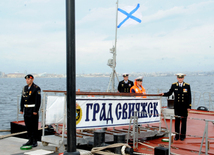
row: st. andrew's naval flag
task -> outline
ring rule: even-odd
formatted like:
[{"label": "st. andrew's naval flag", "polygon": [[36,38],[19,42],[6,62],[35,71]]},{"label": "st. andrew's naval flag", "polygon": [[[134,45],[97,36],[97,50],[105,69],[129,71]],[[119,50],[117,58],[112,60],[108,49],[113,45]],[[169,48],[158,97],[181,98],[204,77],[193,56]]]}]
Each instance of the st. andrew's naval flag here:
[{"label": "st. andrew's naval flag", "polygon": [[127,6],[122,8],[118,8],[118,23],[117,28],[120,28],[122,25],[123,27],[136,24],[141,23],[142,17],[142,15],[140,9],[140,4],[137,4],[137,6]]}]

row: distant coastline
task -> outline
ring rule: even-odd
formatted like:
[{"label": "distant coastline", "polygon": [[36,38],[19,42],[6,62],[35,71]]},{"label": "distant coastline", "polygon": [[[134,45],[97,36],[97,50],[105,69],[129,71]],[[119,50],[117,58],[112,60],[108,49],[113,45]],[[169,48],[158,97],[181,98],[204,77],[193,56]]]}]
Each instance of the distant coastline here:
[{"label": "distant coastline", "polygon": [[[158,72],[148,73],[133,73],[135,72],[129,74],[131,75],[129,76],[134,77],[140,76],[149,77],[163,77],[174,76],[175,74],[175,72],[168,72],[162,73]],[[66,74],[60,74],[42,73],[31,73],[33,74],[35,78],[66,78]],[[28,73],[11,73],[5,74],[5,73],[0,71],[0,78],[23,78]],[[112,73],[92,73],[88,74],[76,74],[76,77],[110,77],[110,74]],[[211,72],[184,72],[189,76],[214,76],[214,71],[209,71]],[[118,77],[121,77],[122,75],[122,73],[117,73]]]}]

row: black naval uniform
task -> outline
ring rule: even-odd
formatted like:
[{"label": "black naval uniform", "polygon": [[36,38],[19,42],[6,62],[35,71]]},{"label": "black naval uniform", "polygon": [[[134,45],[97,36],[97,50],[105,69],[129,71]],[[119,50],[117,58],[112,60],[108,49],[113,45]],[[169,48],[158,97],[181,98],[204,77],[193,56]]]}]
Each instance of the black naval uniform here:
[{"label": "black naval uniform", "polygon": [[[23,87],[21,102],[21,108],[20,110],[22,113],[24,109],[24,119],[27,130],[29,140],[28,145],[34,144],[33,143],[37,145],[37,138],[36,140],[38,129],[38,121],[39,117],[38,112],[40,107],[41,101],[41,91],[40,87],[33,83],[29,89],[27,84],[24,88]],[[36,112],[37,114],[38,115],[33,115],[33,112]],[[30,106],[34,106],[35,107],[30,107]]]},{"label": "black naval uniform", "polygon": [[119,82],[118,87],[118,91],[122,93],[130,93],[130,88],[134,85],[132,81],[128,80],[127,84],[126,82],[125,84],[124,80],[123,80]]},{"label": "black naval uniform", "polygon": [[[181,120],[182,122],[181,128],[181,132],[180,139],[185,139],[186,137],[186,125],[188,113],[187,108],[191,109],[191,92],[190,85],[187,83],[183,82],[183,83],[182,87],[180,87],[178,82],[174,83],[173,83],[169,91],[165,93],[164,92],[164,96],[169,96],[174,92],[175,97],[174,102],[174,111],[175,115],[182,116]],[[175,117],[175,132],[180,133],[180,118]],[[179,134],[176,134],[176,139],[179,139]]]}]

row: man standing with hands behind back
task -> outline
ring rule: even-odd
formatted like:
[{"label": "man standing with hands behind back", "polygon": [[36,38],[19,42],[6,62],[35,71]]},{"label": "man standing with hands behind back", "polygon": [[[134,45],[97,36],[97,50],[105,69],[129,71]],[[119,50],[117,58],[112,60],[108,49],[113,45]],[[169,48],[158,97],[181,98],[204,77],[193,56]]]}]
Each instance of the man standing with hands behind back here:
[{"label": "man standing with hands behind back", "polygon": [[[184,76],[186,76],[186,75],[182,73],[177,73],[179,74],[176,74],[178,82],[173,83],[169,91],[165,93],[161,93],[162,96],[169,96],[174,92],[175,97],[174,102],[174,111],[175,115],[180,116],[182,117],[175,117],[175,132],[177,133],[175,137],[175,141],[179,139],[183,141],[186,137],[186,125],[187,121],[188,111],[187,109],[191,109],[191,91],[190,86],[189,84],[184,82]],[[181,122],[181,133],[180,130],[180,120]]]},{"label": "man standing with hands behind back", "polygon": [[23,144],[23,146],[30,145],[32,145],[32,147],[36,147],[37,145],[37,141],[38,123],[39,116],[38,113],[40,107],[41,101],[41,91],[40,87],[33,83],[34,79],[33,75],[29,74],[25,76],[25,77],[27,85],[23,88],[20,106],[21,107],[20,112],[22,115],[24,112],[24,119],[27,130],[29,140],[27,143]]},{"label": "man standing with hands behind back", "polygon": [[132,83],[134,82],[128,79],[129,78],[129,74],[125,73],[123,75],[124,80],[120,81],[118,85],[118,92],[125,93],[130,93],[130,89],[134,84]]}]

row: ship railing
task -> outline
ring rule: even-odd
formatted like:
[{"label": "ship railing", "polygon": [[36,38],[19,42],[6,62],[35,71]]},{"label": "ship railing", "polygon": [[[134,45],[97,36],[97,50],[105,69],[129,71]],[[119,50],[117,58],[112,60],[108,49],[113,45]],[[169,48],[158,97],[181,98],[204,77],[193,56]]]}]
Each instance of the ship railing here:
[{"label": "ship railing", "polygon": [[214,101],[214,92],[206,92],[192,91],[192,109],[196,109],[199,110],[201,109],[197,109],[202,106],[203,107],[204,107],[206,111],[214,111],[214,105],[213,107]]},{"label": "ship railing", "polygon": [[[196,137],[201,138],[202,138],[202,139],[199,151],[199,155],[201,154],[202,148],[204,141],[205,138],[205,154],[208,155],[209,147],[210,145],[208,139],[213,140],[214,140],[214,138],[209,138],[208,135],[208,124],[210,121],[213,125],[214,121],[214,120],[203,119],[197,118],[191,118],[193,117],[189,118],[189,119],[194,120],[205,121],[205,125],[204,132],[202,137],[194,135],[186,135],[189,136]],[[172,137],[172,119],[175,117],[180,118],[182,118],[182,116],[172,115],[170,115],[170,125],[169,136],[169,145],[168,147],[169,151],[169,155],[171,155],[171,148],[172,138],[171,139],[170,137]]]},{"label": "ship railing", "polygon": [[199,153],[199,155],[201,154],[202,147],[203,145],[204,139],[205,137],[205,151],[206,149],[205,154],[208,155],[209,146],[208,139],[208,123],[211,122],[213,123],[214,120],[209,120],[205,119],[204,122],[205,120],[205,127],[202,140],[201,143]]},{"label": "ship railing", "polygon": [[[104,92],[84,92],[78,91],[77,90],[76,95],[82,97],[80,98],[97,97],[97,96],[108,99],[108,96],[117,98],[118,97],[141,97],[146,96],[153,97],[155,96],[160,98],[158,98],[160,101],[160,107],[162,107],[161,104],[161,100],[162,96],[159,94],[150,94],[132,93],[122,93]],[[65,97],[64,109],[66,109],[67,105],[66,104],[67,92],[65,91],[46,90],[45,90],[43,90],[43,96],[41,109],[42,113],[42,128],[43,126],[42,136],[45,137],[45,129],[46,123],[45,125],[46,111],[46,105],[47,97],[50,95],[59,95],[59,94]],[[63,123],[59,123],[62,124],[62,137],[59,143],[58,147],[61,147],[64,142],[64,136],[66,129],[66,111],[63,112],[65,112],[64,114]],[[161,131],[161,122],[160,120],[159,131]],[[57,127],[57,123],[53,125],[56,125]],[[161,121],[161,116],[160,119]]]},{"label": "ship railing", "polygon": [[[214,111],[214,92],[206,92],[192,91],[192,109],[196,109],[201,106],[208,107],[206,108],[210,111]],[[20,103],[21,95],[17,95],[17,119],[16,117],[17,123],[20,119]],[[147,89],[147,93],[151,93],[149,94],[155,93],[159,94],[160,93],[168,91],[164,89],[160,89],[156,88],[158,89]],[[54,95],[59,94],[63,94],[67,91],[48,91],[48,93],[53,93]],[[167,99],[166,97],[163,97],[161,98],[162,106],[167,106]],[[97,91],[98,94],[100,90],[101,89],[92,89],[88,91],[91,93],[94,93],[92,92]],[[42,112],[41,107],[39,113],[41,117]],[[82,97],[86,97],[88,95],[81,95]],[[47,90],[46,90],[42,92],[47,93]],[[150,98],[150,96],[147,97]],[[42,108],[42,105],[41,106]]]},{"label": "ship railing", "polygon": [[16,118],[17,122],[19,121],[20,107],[20,101],[21,95],[17,95],[17,120]]},{"label": "ship railing", "polygon": [[[204,141],[205,138],[205,154],[208,155],[208,152],[210,148],[210,142],[207,140],[211,139],[209,140],[214,140],[214,138],[209,138],[208,135],[208,124],[209,122],[213,124],[214,124],[214,120],[205,119],[197,118],[190,118],[188,119],[194,120],[205,121],[205,125],[204,132],[202,137],[201,136],[193,135],[187,135],[193,137],[202,138],[201,145],[200,146],[199,155],[201,154],[202,148]],[[204,154],[203,152],[202,154]]]},{"label": "ship railing", "polygon": [[[132,130],[133,142],[133,149],[136,150],[134,149],[138,148],[138,132],[139,134],[138,118],[137,113],[143,114],[144,116],[144,114],[149,115],[153,115],[148,113],[149,112],[140,112],[135,110],[131,111],[134,112],[133,116],[130,117],[130,121],[127,135],[127,146],[130,138],[131,132],[130,134],[131,128],[131,124],[133,128]],[[165,116],[161,114],[155,114],[155,116],[160,116],[159,128],[158,133],[162,132],[161,131],[162,121],[161,122],[162,118],[160,117],[163,117],[165,124],[165,125],[167,129],[167,133],[171,132],[168,129],[168,125],[167,125]]]},{"label": "ship railing", "polygon": [[[204,92],[196,91],[192,91],[192,109],[197,109],[198,107],[203,106],[207,107],[209,111],[214,111],[214,92]],[[146,91],[147,94],[156,94],[156,93],[158,94],[163,92],[167,92],[169,90],[165,89],[158,89],[160,88],[152,89],[148,88]],[[161,98],[162,104],[162,106],[167,106],[167,99],[166,97],[162,97],[164,98]],[[95,92],[99,93],[100,91],[100,89],[89,89],[91,90],[87,90],[87,92]],[[173,98],[171,97],[175,94],[173,94],[169,98]],[[152,96],[146,96],[149,98]],[[85,97],[85,95],[82,96]],[[84,92],[83,90],[82,92]]]},{"label": "ship railing", "polygon": [[[192,109],[196,109],[202,106],[209,111],[214,111],[214,92],[205,92],[195,91],[191,91],[192,95]],[[166,89],[162,89],[156,88],[158,89],[146,89],[146,93],[151,93],[149,94],[157,93],[159,94],[160,93],[169,91]],[[161,98],[162,102],[162,106],[167,106],[167,99],[166,97],[162,97],[164,98]],[[169,98],[173,98],[174,94],[172,94]]]}]

